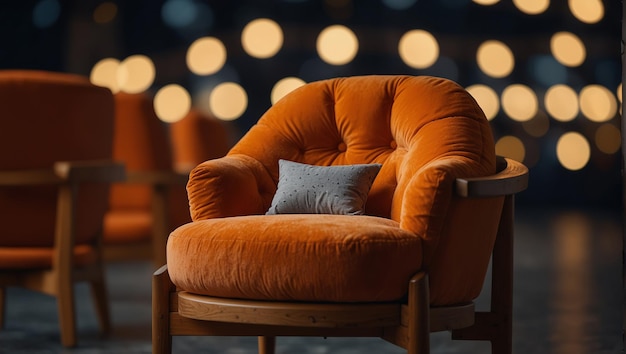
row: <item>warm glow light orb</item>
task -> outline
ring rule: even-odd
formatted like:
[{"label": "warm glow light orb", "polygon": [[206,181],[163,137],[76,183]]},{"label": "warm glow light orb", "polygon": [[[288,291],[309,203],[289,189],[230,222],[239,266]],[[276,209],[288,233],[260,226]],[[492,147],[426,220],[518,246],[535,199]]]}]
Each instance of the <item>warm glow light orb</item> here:
[{"label": "warm glow light orb", "polygon": [[242,31],[241,40],[244,50],[251,56],[262,59],[274,56],[281,48],[283,44],[283,32],[280,26],[273,20],[265,18],[261,18],[252,21],[247,24]]},{"label": "warm glow light orb", "polygon": [[422,69],[432,66],[437,60],[439,56],[439,44],[432,34],[423,30],[412,30],[405,33],[401,38],[399,42],[398,49],[399,54],[404,63],[413,68]]},{"label": "warm glow light orb", "polygon": [[119,86],[117,80],[117,72],[120,64],[119,60],[112,58],[106,58],[97,62],[92,69],[90,75],[90,81],[92,84],[109,88],[113,93],[119,92]]},{"label": "warm glow light orb", "polygon": [[615,117],[617,110],[617,103],[616,99],[610,91],[606,87],[599,85],[588,85],[582,89],[579,96],[581,112],[590,120],[594,122],[605,122]]},{"label": "warm glow light orb", "polygon": [[246,92],[239,84],[231,82],[227,82],[225,83],[221,83],[212,90],[209,97],[209,106],[212,113],[216,118],[228,121],[237,119],[244,113],[248,105],[248,98]]},{"label": "warm glow light orb", "polygon": [[155,95],[153,104],[157,117],[164,122],[171,123],[181,120],[188,114],[191,108],[191,97],[187,90],[181,86],[176,84],[170,84],[159,89]]},{"label": "warm glow light orb", "polygon": [[487,5],[485,6],[493,5],[499,2],[501,0],[473,0],[473,2],[478,4],[481,5]]},{"label": "warm glow light orb", "polygon": [[502,107],[506,114],[512,119],[516,121],[522,122],[530,120],[537,114],[538,108],[538,100],[536,95],[532,89],[524,85],[518,84],[514,84],[505,88],[502,94]]},{"label": "warm glow light orb", "polygon": [[478,65],[483,72],[488,75],[495,78],[502,78],[508,76],[513,70],[515,63],[514,57],[512,52],[508,46],[501,42],[496,40],[490,40],[481,44],[478,49],[476,57]]},{"label": "warm glow light orb", "polygon": [[118,10],[117,5],[110,1],[105,1],[98,5],[94,11],[93,16],[94,22],[101,24],[105,24],[110,22],[114,20],[117,14]]},{"label": "warm glow light orb", "polygon": [[535,15],[540,14],[546,11],[550,4],[550,0],[513,0],[514,5],[521,11],[527,14],[531,15]]},{"label": "warm glow light orb", "polygon": [[558,159],[562,166],[569,170],[575,171],[584,168],[590,160],[590,145],[584,136],[577,132],[569,132],[562,135],[558,140],[556,150]]},{"label": "warm glow light orb", "polygon": [[556,60],[565,66],[574,67],[580,66],[584,61],[586,57],[586,49],[584,44],[577,35],[567,32],[556,32],[551,38],[550,45],[551,51]]},{"label": "warm glow light orb", "polygon": [[555,120],[565,122],[573,120],[579,114],[578,95],[570,86],[560,84],[552,86],[548,89],[545,95],[544,104],[548,112]]},{"label": "warm glow light orb", "polygon": [[598,0],[569,0],[568,3],[571,13],[580,21],[584,23],[591,24],[597,23],[604,17],[605,11],[602,1]]},{"label": "warm glow light orb", "polygon": [[306,83],[302,79],[294,77],[288,77],[280,80],[276,83],[272,89],[271,94],[271,101],[272,105],[279,101],[283,97],[295,89],[304,85]]},{"label": "warm glow light orb", "polygon": [[496,153],[497,155],[507,157],[520,162],[523,162],[526,154],[526,150],[522,141],[518,138],[514,136],[504,136],[497,141],[495,147]]},{"label": "warm glow light orb", "polygon": [[613,154],[619,152],[621,145],[621,133],[619,128],[612,124],[608,123],[604,123],[597,128],[595,135],[595,143],[599,150],[606,154]]},{"label": "warm glow light orb", "polygon": [[550,122],[548,117],[546,113],[542,111],[538,111],[536,115],[530,120],[525,122],[522,122],[522,126],[525,131],[530,135],[537,138],[543,137],[546,133],[547,134],[550,128]]},{"label": "warm glow light orb", "polygon": [[480,84],[476,84],[468,87],[466,89],[473,97],[477,102],[485,114],[486,118],[489,120],[493,120],[497,114],[500,108],[499,98],[496,92],[491,88],[485,85]]},{"label": "warm glow light orb", "polygon": [[120,90],[129,93],[138,93],[146,91],[154,82],[155,74],[155,68],[151,59],[144,55],[133,55],[125,59],[121,62],[117,71],[117,79]]},{"label": "warm glow light orb", "polygon": [[227,59],[227,54],[225,46],[219,39],[212,37],[203,37],[194,41],[189,47],[186,56],[186,62],[190,71],[198,75],[210,75],[219,71],[224,65]]},{"label": "warm glow light orb", "polygon": [[317,39],[316,46],[318,54],[322,60],[332,65],[343,65],[352,61],[358,52],[358,40],[353,31],[346,27],[341,25],[333,25],[322,30]]}]

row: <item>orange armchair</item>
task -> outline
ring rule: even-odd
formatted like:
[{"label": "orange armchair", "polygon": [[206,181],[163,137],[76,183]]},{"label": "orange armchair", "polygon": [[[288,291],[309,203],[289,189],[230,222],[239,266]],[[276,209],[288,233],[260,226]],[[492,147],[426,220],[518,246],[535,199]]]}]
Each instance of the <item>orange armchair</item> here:
[{"label": "orange armchair", "polygon": [[[158,270],[153,277],[153,353],[170,353],[172,335],[228,335],[259,336],[259,353],[273,353],[276,336],[378,336],[415,354],[429,353],[429,332],[451,330],[454,338],[490,340],[496,353],[511,352],[511,304],[513,195],[527,187],[527,168],[514,161],[496,157],[490,125],[476,102],[462,87],[444,78],[397,76],[364,76],[332,79],[307,84],[279,100],[223,158],[206,161],[192,171],[187,187],[193,222],[172,231],[167,244],[167,265]],[[494,262],[492,308],[486,313],[476,313],[472,301],[480,294],[492,252]]]},{"label": "orange armchair", "polygon": [[103,333],[109,330],[109,319],[107,295],[101,254],[102,222],[108,201],[108,183],[124,179],[123,165],[112,162],[113,112],[114,107],[112,93],[107,89],[91,85],[87,79],[76,75],[38,71],[0,71],[0,102],[3,114],[3,127],[0,134],[0,328],[3,323],[6,286],[19,286],[49,294],[57,298],[62,344],[69,347],[76,344],[76,333],[73,282],[85,281],[90,284]]}]

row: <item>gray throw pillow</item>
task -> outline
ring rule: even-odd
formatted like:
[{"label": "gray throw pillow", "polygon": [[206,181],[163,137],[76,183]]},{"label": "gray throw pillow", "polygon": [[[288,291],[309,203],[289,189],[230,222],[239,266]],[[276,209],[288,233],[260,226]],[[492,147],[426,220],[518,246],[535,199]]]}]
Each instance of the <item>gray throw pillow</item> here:
[{"label": "gray throw pillow", "polygon": [[316,166],[284,160],[279,160],[279,177],[278,186],[267,215],[278,214],[330,214],[359,215],[364,214],[364,208],[370,188],[382,165],[378,164],[364,164],[329,166]]}]

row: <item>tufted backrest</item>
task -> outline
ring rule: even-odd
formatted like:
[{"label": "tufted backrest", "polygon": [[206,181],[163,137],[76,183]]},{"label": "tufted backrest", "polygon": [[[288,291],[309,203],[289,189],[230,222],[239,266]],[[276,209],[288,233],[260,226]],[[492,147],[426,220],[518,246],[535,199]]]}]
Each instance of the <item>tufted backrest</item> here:
[{"label": "tufted backrest", "polygon": [[[201,180],[209,175],[209,165],[200,165],[192,175],[188,187],[192,216],[196,220],[208,217],[265,213],[271,202],[278,180],[278,160],[282,159],[322,166],[373,163],[381,163],[382,167],[371,188],[365,210],[366,214],[388,218],[397,221],[402,228],[413,232],[424,241],[424,267],[430,270],[433,303],[449,303],[459,299],[471,298],[479,293],[493,244],[501,205],[501,199],[467,201],[454,196],[454,180],[459,177],[475,177],[493,174],[496,168],[493,137],[488,122],[479,106],[469,93],[456,83],[442,78],[423,76],[361,76],[331,79],[310,83],[293,91],[274,104],[230,151],[226,159],[210,164],[245,164],[256,182],[254,186],[238,186],[241,195],[233,197],[232,204],[226,201],[214,202],[217,192],[210,196],[202,190]],[[447,285],[461,283],[462,294]],[[227,211],[226,215],[216,212],[220,208]]]},{"label": "tufted backrest", "polygon": [[[43,169],[52,169],[54,162],[61,161],[94,160],[112,160],[112,141],[114,121],[114,105],[112,93],[109,89],[92,85],[86,77],[71,74],[41,71],[19,70],[1,70],[0,75],[0,122],[0,170]],[[53,246],[57,196],[57,188],[48,186],[36,187],[0,187],[0,246]],[[78,221],[76,239],[77,243],[90,242],[101,229],[102,216],[107,207],[108,186],[89,186],[79,192],[77,216]]]}]

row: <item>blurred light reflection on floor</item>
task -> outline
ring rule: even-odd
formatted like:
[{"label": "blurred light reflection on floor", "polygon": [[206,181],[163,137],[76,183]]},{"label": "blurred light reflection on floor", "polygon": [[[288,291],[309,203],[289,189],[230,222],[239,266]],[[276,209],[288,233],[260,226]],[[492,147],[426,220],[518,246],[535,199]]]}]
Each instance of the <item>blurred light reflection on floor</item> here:
[{"label": "blurred light reflection on floor", "polygon": [[[514,354],[596,354],[621,353],[623,348],[622,339],[622,219],[619,211],[574,211],[542,209],[534,210],[518,206],[515,248],[514,314]],[[150,284],[151,266],[146,263],[117,263],[108,266],[109,289],[114,330],[108,339],[100,338],[87,286],[77,285],[77,306],[79,329],[79,347],[69,350],[60,347],[54,298],[10,287],[7,297],[7,311],[4,328],[0,333],[0,353],[78,353],[82,354],[119,353],[151,353],[150,307],[151,303]],[[277,353],[345,354],[368,353],[403,353],[405,352],[379,339],[329,338],[309,338],[289,337],[279,338]],[[176,337],[174,341],[174,353],[219,353],[240,354],[256,352],[256,338],[216,337]],[[439,354],[466,353],[489,353],[489,344],[482,342],[451,341],[447,332],[431,334],[431,352]],[[485,307],[489,300],[481,296],[477,301],[477,308]]]}]

